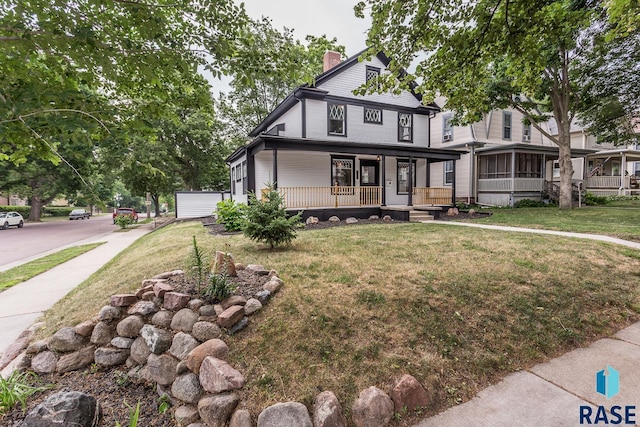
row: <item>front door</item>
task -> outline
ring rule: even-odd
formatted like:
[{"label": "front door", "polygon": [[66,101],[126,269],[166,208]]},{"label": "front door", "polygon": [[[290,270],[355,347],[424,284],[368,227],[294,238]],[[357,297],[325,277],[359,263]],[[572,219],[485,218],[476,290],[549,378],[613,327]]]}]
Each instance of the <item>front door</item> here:
[{"label": "front door", "polygon": [[360,201],[361,205],[378,205],[380,204],[378,187],[380,186],[379,162],[375,160],[360,160],[360,186],[362,187],[360,193]]}]

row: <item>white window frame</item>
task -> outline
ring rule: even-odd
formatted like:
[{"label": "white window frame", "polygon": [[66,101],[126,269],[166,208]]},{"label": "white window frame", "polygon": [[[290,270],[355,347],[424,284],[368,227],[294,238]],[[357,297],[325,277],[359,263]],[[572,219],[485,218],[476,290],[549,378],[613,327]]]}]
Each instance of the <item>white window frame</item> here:
[{"label": "white window frame", "polygon": [[[451,125],[451,121],[453,117],[453,114],[445,114],[443,117],[443,123],[442,142],[444,143],[453,141],[453,126]],[[446,136],[446,135],[448,135],[448,140]]]},{"label": "white window frame", "polygon": [[443,171],[444,175],[443,179],[444,185],[453,185],[454,160],[449,160],[444,162],[444,164]]},{"label": "white window frame", "polygon": [[[382,125],[383,123],[383,110],[378,108],[363,107],[364,117],[364,123],[373,124],[378,124]],[[371,114],[367,114],[368,111],[375,111],[379,112],[379,120],[377,121],[373,120],[367,117],[371,117]]]},{"label": "white window frame", "polygon": [[[347,104],[343,103],[327,103],[327,134],[330,136],[347,136]],[[342,107],[343,111],[342,124],[342,132],[332,132],[332,121],[339,121],[339,119],[331,119],[332,109],[333,106],[338,107]]]},{"label": "white window frame", "polygon": [[[398,112],[398,142],[413,142],[413,114],[411,113]],[[402,126],[402,120],[404,116],[408,121],[408,126]],[[404,129],[408,129],[409,133],[408,134],[408,138],[405,138]]]},{"label": "white window frame", "polygon": [[512,120],[512,113],[507,111],[503,111],[502,119],[502,139],[505,140],[512,140],[513,127]]},{"label": "white window frame", "polygon": [[531,142],[532,132],[531,133],[532,127],[530,122],[529,124],[523,123],[523,133],[522,140],[525,142]]}]

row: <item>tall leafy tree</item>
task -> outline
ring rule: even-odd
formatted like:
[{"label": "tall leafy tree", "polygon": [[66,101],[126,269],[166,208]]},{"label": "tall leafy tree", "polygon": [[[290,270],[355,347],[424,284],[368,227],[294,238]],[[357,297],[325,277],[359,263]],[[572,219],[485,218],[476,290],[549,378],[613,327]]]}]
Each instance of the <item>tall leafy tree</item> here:
[{"label": "tall leafy tree", "polygon": [[338,44],[337,39],[329,39],[324,35],[319,37],[307,35],[304,43],[294,37],[293,30],[285,28],[281,31],[274,27],[268,18],[250,22],[248,32],[239,46],[229,71],[232,77],[230,94],[221,94],[217,107],[225,123],[225,134],[236,146],[246,142],[247,135],[285,98],[292,89],[303,83],[311,83],[314,77],[321,73],[323,56],[327,50],[337,51],[344,55],[344,46]]},{"label": "tall leafy tree", "polygon": [[[439,93],[447,98],[447,108],[455,112],[460,123],[477,121],[484,112],[497,108],[512,107],[522,112],[529,121],[559,147],[560,181],[560,209],[571,208],[572,171],[569,127],[577,112],[576,83],[572,78],[578,39],[602,11],[585,1],[563,0],[512,0],[508,1],[480,0],[475,1],[457,0],[444,2],[420,0],[409,2],[397,0],[366,0],[358,3],[355,10],[357,15],[362,16],[369,8],[373,22],[368,37],[373,52],[382,48],[394,57],[390,65],[393,75],[382,78],[382,90],[404,88],[416,76],[421,83],[418,90],[426,94],[427,99],[433,99]],[[550,135],[537,123],[548,118],[538,115],[540,110],[549,112],[558,125],[558,135]],[[409,66],[419,53],[423,55],[413,75],[402,75],[402,69]],[[526,94],[525,101],[516,95]],[[394,77],[400,77],[399,83]]]}]

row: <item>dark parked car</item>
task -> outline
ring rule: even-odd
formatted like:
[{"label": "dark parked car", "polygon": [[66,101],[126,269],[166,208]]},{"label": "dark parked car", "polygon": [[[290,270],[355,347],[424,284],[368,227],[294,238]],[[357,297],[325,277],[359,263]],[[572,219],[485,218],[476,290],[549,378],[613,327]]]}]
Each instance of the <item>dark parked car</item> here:
[{"label": "dark parked car", "polygon": [[81,219],[89,219],[91,215],[90,212],[89,212],[84,209],[75,209],[70,212],[69,217],[70,220]]},{"label": "dark parked car", "polygon": [[134,222],[138,222],[138,215],[134,208],[118,208],[114,210],[113,215],[113,219],[114,225],[116,222],[116,217],[119,216],[131,216]]}]

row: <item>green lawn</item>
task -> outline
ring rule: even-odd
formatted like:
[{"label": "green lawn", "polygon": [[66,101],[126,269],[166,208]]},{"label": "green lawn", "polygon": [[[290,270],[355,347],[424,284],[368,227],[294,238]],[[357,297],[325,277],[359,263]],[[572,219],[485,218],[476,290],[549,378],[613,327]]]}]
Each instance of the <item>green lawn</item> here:
[{"label": "green lawn", "polygon": [[[290,248],[270,251],[239,235],[213,236],[198,222],[175,223],[142,237],[45,313],[46,333],[52,333],[64,325],[71,326],[96,315],[112,294],[136,291],[142,280],[164,271],[186,268],[194,235],[201,249],[209,253],[218,250],[232,253],[237,263],[258,264],[278,271],[286,286],[261,312],[253,316],[247,329],[234,336],[222,336],[230,348],[229,362],[246,376],[248,383],[240,392],[244,406],[255,416],[266,406],[281,401],[298,401],[310,406],[320,390],[333,390],[347,411],[360,391],[372,385],[387,389],[390,381],[405,372],[416,377],[433,395],[433,402],[420,416],[430,415],[473,397],[477,392],[513,371],[524,369],[610,335],[640,318],[640,260],[635,251],[605,243],[568,238],[428,224],[398,223],[348,226],[300,232]],[[400,425],[409,425],[418,419],[400,413]]]},{"label": "green lawn", "polygon": [[560,210],[556,207],[532,208],[494,208],[485,210],[494,213],[489,217],[469,221],[477,223],[503,225],[521,227],[607,235],[634,241],[640,241],[640,199],[630,201],[617,201],[605,206],[598,206],[577,208],[570,210]]},{"label": "green lawn", "polygon": [[103,244],[104,242],[71,247],[41,258],[0,273],[0,292],[49,270],[58,265],[70,260]]}]

